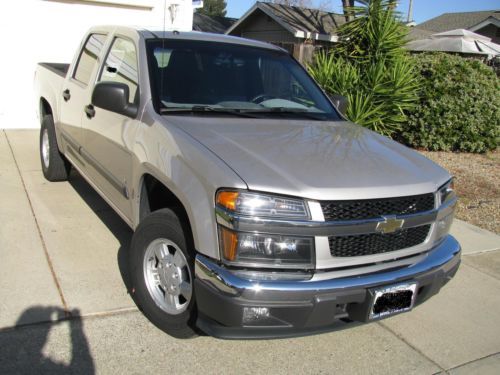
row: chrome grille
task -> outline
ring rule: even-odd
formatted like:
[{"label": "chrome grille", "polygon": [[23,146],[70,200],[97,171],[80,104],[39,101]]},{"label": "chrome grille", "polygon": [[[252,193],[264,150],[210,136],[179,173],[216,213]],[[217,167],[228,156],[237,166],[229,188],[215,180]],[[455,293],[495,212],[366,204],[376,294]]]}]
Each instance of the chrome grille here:
[{"label": "chrome grille", "polygon": [[337,236],[330,236],[329,239],[330,252],[332,256],[339,257],[350,257],[379,254],[403,249],[418,245],[424,242],[430,230],[430,225],[415,227],[403,229],[396,232],[387,234],[379,233],[372,233],[359,235]]},{"label": "chrome grille", "polygon": [[325,220],[328,221],[364,220],[365,219],[377,218],[388,215],[405,215],[418,213],[434,209],[434,193],[402,197],[377,199],[357,200],[333,201],[328,201],[320,202],[323,212]]}]

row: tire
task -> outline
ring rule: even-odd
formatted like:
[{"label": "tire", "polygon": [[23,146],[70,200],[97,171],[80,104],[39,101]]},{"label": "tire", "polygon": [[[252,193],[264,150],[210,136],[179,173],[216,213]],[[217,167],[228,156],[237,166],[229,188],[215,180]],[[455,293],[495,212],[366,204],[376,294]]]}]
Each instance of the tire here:
[{"label": "tire", "polygon": [[131,294],[136,304],[153,324],[170,335],[177,338],[188,338],[196,335],[194,325],[196,318],[196,311],[194,291],[194,257],[188,247],[182,225],[177,215],[171,209],[161,209],[150,214],[140,223],[133,236],[130,249],[129,260],[129,266],[131,281]]},{"label": "tire", "polygon": [[64,155],[59,152],[52,115],[44,115],[41,125],[39,145],[40,151],[40,157],[43,175],[49,181],[67,181],[69,173],[71,169],[71,165]]}]

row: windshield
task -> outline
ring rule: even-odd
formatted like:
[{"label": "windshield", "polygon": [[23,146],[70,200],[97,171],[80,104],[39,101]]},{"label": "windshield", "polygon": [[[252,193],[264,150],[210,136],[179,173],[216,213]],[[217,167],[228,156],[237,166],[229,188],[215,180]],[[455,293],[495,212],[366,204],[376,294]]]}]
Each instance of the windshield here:
[{"label": "windshield", "polygon": [[325,120],[340,119],[335,110],[322,92],[299,64],[284,52],[252,47],[213,42],[182,40],[173,40],[153,40],[148,43],[148,59],[150,66],[154,102],[161,113],[190,113],[242,115],[260,117],[291,116]]}]

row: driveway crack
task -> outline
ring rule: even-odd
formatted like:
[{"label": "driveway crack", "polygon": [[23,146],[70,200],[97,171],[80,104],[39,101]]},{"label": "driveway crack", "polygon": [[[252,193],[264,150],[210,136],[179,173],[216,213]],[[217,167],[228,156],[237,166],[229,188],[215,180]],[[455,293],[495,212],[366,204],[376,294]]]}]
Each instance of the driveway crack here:
[{"label": "driveway crack", "polygon": [[440,369],[441,371],[446,373],[446,369],[443,367],[438,363],[424,353],[418,348],[412,344],[407,341],[403,336],[397,333],[390,328],[382,322],[378,322],[378,326],[379,325],[385,329],[390,333],[410,347],[412,349],[418,353],[423,357]]},{"label": "driveway crack", "polygon": [[24,179],[21,172],[11,144],[7,133],[3,130],[4,134],[12,156],[18,173],[26,196],[28,201],[31,212],[33,217],[42,246],[52,277],[57,289],[60,298],[62,303],[65,314],[67,317],[71,316],[68,306],[66,301],[59,281],[54,269],[51,258],[49,253],[38,221],[33,207],[32,202],[28,193]]}]

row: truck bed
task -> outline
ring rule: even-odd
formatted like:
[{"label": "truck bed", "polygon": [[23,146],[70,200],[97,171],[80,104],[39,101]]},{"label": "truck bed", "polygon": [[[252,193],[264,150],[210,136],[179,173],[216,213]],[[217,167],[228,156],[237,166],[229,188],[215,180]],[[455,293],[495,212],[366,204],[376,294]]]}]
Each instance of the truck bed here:
[{"label": "truck bed", "polygon": [[41,63],[37,64],[49,70],[62,77],[63,78],[65,78],[67,73],[69,69],[70,64],[62,63]]}]

